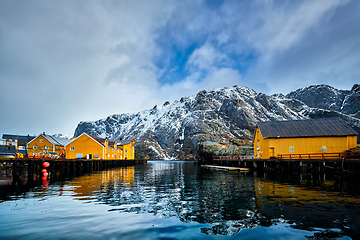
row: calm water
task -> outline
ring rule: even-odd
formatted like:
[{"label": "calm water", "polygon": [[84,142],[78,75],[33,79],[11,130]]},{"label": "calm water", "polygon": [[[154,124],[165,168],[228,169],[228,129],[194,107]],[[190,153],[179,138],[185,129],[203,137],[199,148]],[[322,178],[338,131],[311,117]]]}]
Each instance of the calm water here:
[{"label": "calm water", "polygon": [[360,197],[358,183],[350,184],[354,179],[335,178],[331,175],[324,175],[309,177],[289,175],[268,177],[260,174],[216,171],[202,168],[191,162],[165,162],[155,161],[142,165],[113,169],[52,182],[44,181],[39,185],[30,187],[26,184],[14,187],[7,179],[6,171],[2,171],[0,186],[0,239],[177,239],[360,239]]}]

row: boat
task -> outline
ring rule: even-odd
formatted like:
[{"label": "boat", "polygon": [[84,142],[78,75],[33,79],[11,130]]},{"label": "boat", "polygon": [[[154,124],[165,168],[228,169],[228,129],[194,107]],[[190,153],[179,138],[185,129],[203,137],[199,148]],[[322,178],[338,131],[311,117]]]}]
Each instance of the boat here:
[{"label": "boat", "polygon": [[1,154],[0,152],[0,160],[8,160],[15,159],[15,156],[12,154]]}]

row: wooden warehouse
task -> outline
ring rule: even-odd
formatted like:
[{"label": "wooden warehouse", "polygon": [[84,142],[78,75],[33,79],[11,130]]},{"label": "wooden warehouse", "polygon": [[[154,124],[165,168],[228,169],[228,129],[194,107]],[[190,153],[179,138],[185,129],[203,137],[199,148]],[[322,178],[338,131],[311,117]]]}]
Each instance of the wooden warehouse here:
[{"label": "wooden warehouse", "polygon": [[130,140],[122,141],[118,141],[110,140],[93,136],[84,133],[79,136],[71,141],[70,143],[65,146],[66,150],[66,158],[69,159],[81,158],[92,159],[102,159],[106,160],[110,159],[127,160],[133,160],[135,157],[135,142]]},{"label": "wooden warehouse", "polygon": [[286,154],[309,154],[332,153],[341,153],[357,146],[357,132],[350,127],[341,118],[323,118],[321,119],[293,120],[289,121],[261,122],[258,123],[255,133],[254,142],[254,157],[262,159],[278,158],[280,156]]}]

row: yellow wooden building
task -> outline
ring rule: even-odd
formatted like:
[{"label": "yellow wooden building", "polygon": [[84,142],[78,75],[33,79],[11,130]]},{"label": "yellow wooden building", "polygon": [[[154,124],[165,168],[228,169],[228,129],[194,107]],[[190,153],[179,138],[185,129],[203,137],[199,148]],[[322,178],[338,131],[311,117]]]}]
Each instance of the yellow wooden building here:
[{"label": "yellow wooden building", "polygon": [[65,145],[69,143],[70,141],[69,139],[56,137],[43,133],[38,136],[30,141],[27,145],[27,153],[30,158],[34,157],[35,158],[40,158],[44,157],[45,158],[58,156],[60,153],[61,149],[65,148]]},{"label": "yellow wooden building", "polygon": [[111,159],[124,160],[129,160],[134,159],[135,153],[135,142],[130,140],[126,141],[115,141],[97,137],[84,133],[77,137],[73,139],[70,143],[65,146],[66,152],[66,158],[71,159],[81,158],[92,159],[102,159],[107,160]]},{"label": "yellow wooden building", "polygon": [[288,121],[266,122],[259,122],[256,129],[254,139],[254,157],[262,159],[278,158],[283,155],[309,154],[336,153],[341,153],[357,146],[357,132],[350,127],[341,118],[323,118],[319,119],[295,120]]}]

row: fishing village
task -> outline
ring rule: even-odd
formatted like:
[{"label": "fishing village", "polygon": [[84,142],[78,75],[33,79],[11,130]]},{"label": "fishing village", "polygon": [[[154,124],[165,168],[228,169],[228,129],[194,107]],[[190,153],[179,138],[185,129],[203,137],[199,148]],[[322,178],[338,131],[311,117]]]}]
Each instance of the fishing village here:
[{"label": "fishing village", "polygon": [[200,240],[325,240],[358,240],[360,236],[360,1],[352,0],[254,0],[196,0],[108,1],[0,0],[0,239],[38,240],[43,239]]},{"label": "fishing village", "polygon": [[[199,159],[197,163],[206,168],[234,171],[282,172],[297,173],[302,171],[309,174],[331,168],[336,174],[344,172],[360,173],[360,149],[357,144],[358,140],[357,133],[340,118],[328,118],[326,119],[319,119],[267,122],[259,122],[256,128],[253,139],[253,146],[244,146],[252,149],[253,155],[216,155],[206,158]],[[12,181],[15,185],[25,174],[28,182],[50,179],[54,175],[60,176],[71,173],[75,175],[80,175],[94,171],[123,166],[129,166],[137,164],[146,163],[148,159],[135,159],[135,140],[114,140],[101,138],[84,133],[74,139],[58,138],[44,133],[37,136],[27,136],[3,134],[3,145],[1,145],[0,161],[2,165],[12,169]]]}]

